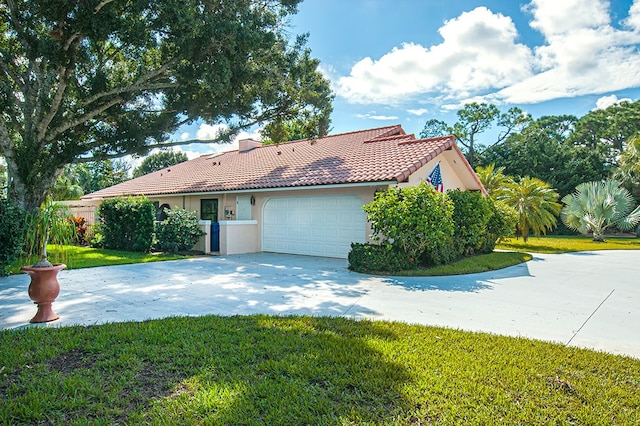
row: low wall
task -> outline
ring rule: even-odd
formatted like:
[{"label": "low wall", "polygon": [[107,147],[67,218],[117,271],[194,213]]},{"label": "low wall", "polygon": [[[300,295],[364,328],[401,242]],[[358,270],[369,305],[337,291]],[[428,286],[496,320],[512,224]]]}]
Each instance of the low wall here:
[{"label": "low wall", "polygon": [[233,221],[220,221],[220,254],[223,255],[249,253],[254,253],[259,251],[259,247],[258,228],[256,220],[237,220]]}]

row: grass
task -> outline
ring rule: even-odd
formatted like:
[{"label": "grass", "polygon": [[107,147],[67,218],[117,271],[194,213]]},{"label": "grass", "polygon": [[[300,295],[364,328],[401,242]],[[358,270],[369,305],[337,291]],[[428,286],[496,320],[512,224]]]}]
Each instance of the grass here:
[{"label": "grass", "polygon": [[608,237],[605,242],[594,242],[591,237],[585,236],[543,236],[539,237],[530,237],[526,243],[521,239],[516,239],[512,238],[498,244],[496,248],[504,250],[543,253],[557,253],[604,250],[640,250],[640,238],[626,237]]},{"label": "grass", "polygon": [[444,276],[466,274],[477,273],[500,269],[511,266],[531,260],[533,256],[527,253],[517,252],[496,252],[492,253],[463,258],[450,264],[440,265],[428,268],[404,271],[394,275],[409,276]]},{"label": "grass", "polygon": [[355,321],[342,318],[249,316],[245,317],[208,317],[194,318],[173,318],[137,323],[117,323],[90,327],[36,328],[0,332],[0,424],[156,424],[331,425],[508,424],[610,424],[631,425],[640,423],[640,360],[538,341],[391,322]]},{"label": "grass", "polygon": [[[77,246],[58,246],[54,245],[48,247],[51,253],[50,260],[65,263],[68,269],[74,269],[137,263],[143,263],[159,261],[183,259],[190,256],[178,254],[152,253],[147,253],[120,251]],[[14,274],[20,273],[20,267],[26,265],[30,265],[36,262],[36,257],[28,259],[21,259],[13,264],[9,271]]]}]

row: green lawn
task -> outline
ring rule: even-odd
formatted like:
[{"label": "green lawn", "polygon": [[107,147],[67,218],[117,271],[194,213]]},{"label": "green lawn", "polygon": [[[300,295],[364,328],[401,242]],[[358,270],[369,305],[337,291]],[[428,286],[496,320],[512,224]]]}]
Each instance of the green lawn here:
[{"label": "green lawn", "polygon": [[541,253],[557,253],[602,250],[640,250],[640,238],[620,237],[608,237],[605,242],[593,242],[590,236],[542,236],[540,237],[530,237],[526,243],[521,239],[512,238],[497,245],[496,249]]},{"label": "green lawn", "polygon": [[[183,259],[189,256],[176,254],[152,253],[129,252],[76,246],[64,246],[62,247],[53,245],[49,247],[51,261],[55,261],[66,264],[68,269],[75,269],[102,266],[106,266],[137,263],[142,263],[169,260]],[[30,265],[36,262],[36,258],[26,259],[23,258],[15,262],[10,269],[11,273],[20,273],[20,267],[26,265]]]},{"label": "green lawn", "polygon": [[530,340],[399,323],[360,321],[337,318],[252,316],[246,317],[206,317],[196,318],[174,318],[137,323],[119,323],[88,327],[38,328],[0,332],[0,424],[129,424],[312,425],[541,424],[640,424],[640,360]]},{"label": "green lawn", "polygon": [[406,276],[444,276],[477,273],[500,269],[511,266],[531,260],[533,256],[527,253],[519,252],[495,252],[493,253],[467,257],[450,264],[436,266],[424,269],[419,269],[404,271],[395,275]]}]

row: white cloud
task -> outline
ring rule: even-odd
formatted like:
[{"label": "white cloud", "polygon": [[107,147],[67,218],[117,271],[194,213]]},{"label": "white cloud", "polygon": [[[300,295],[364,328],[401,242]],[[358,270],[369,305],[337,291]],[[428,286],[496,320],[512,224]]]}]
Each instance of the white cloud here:
[{"label": "white cloud", "polygon": [[[254,132],[241,131],[230,143],[194,143],[176,147],[181,151],[187,154],[189,159],[193,159],[205,154],[238,150],[239,140],[248,139],[261,140],[259,129]],[[210,125],[202,123],[196,132],[196,139],[204,140],[216,138],[220,131],[226,130],[227,126],[223,124],[219,125]]]},{"label": "white cloud", "polygon": [[191,137],[189,132],[183,132],[182,134],[181,132],[180,139],[184,141],[184,140],[188,140]]},{"label": "white cloud", "polygon": [[615,95],[610,95],[608,96],[604,96],[600,98],[596,101],[596,109],[605,109],[613,105],[618,104],[625,101],[632,102],[632,100],[628,98],[620,99]]},{"label": "white cloud", "polygon": [[610,2],[606,0],[532,0],[522,9],[531,16],[530,26],[541,33],[545,43],[531,48],[517,42],[519,35],[511,18],[491,11],[485,7],[479,7],[448,21],[438,30],[444,40],[441,44],[427,47],[412,43],[406,43],[377,59],[366,57],[354,65],[349,75],[338,79],[336,85],[337,93],[351,102],[367,104],[401,104],[415,97],[427,97],[441,105],[460,105],[472,99],[497,103],[524,104],[591,94],[602,94],[640,86],[640,0],[634,0],[621,29],[611,24]]},{"label": "white cloud", "polygon": [[349,76],[340,78],[337,84],[337,93],[354,103],[400,103],[407,97],[419,94],[443,92],[449,95],[470,94],[476,91],[506,86],[530,75],[531,52],[525,45],[516,43],[518,34],[511,18],[493,13],[484,7],[479,7],[447,22],[439,30],[444,42],[428,48],[412,43],[406,43],[376,60],[365,58],[354,65]]},{"label": "white cloud", "polygon": [[228,126],[223,124],[215,125],[211,125],[205,123],[201,124],[196,133],[196,139],[207,140],[214,139],[218,137],[220,133],[228,129]]},{"label": "white cloud", "polygon": [[419,108],[421,109],[409,109],[406,111],[410,114],[418,116],[421,116],[428,112],[428,110],[424,108]]},{"label": "white cloud", "polygon": [[356,114],[357,119],[358,118],[365,119],[370,119],[382,121],[396,120],[400,117],[396,116],[381,115],[373,113],[368,113],[366,114]]},{"label": "white cloud", "polygon": [[634,1],[630,9],[629,16],[624,23],[631,29],[636,31],[640,31],[640,0],[634,0]]},{"label": "white cloud", "polygon": [[562,34],[566,34],[586,28],[599,28],[610,24],[610,18],[608,8],[608,2],[597,0],[533,0],[523,8],[532,14],[535,18],[530,23],[531,27],[538,30],[547,37],[551,37]]},{"label": "white cloud", "polygon": [[640,32],[616,29],[610,24],[609,3],[604,0],[568,0],[561,2],[554,0],[533,0],[528,9],[533,15],[531,26],[539,30],[548,42],[544,45],[536,47],[535,55],[538,72],[532,76],[495,93],[493,99],[510,103],[528,103],[539,102],[553,99],[610,92],[640,86],[640,53],[637,48],[640,41]]}]

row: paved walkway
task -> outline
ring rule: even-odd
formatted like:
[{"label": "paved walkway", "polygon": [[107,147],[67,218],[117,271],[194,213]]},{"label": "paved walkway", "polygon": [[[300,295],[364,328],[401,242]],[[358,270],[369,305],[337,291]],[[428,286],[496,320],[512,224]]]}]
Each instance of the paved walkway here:
[{"label": "paved walkway", "polygon": [[[413,278],[374,277],[348,272],[346,260],[262,253],[216,257],[204,257],[175,261],[63,271],[59,275],[62,291],[53,306],[60,319],[42,326],[88,325],[122,321],[136,321],[173,316],[269,314],[280,315],[303,314],[391,320],[442,326],[514,336],[521,336],[640,357],[640,251],[602,251],[551,255],[537,255],[528,263],[492,272],[462,276]],[[0,278],[0,328],[26,327],[36,308],[27,296],[28,275]]]}]

